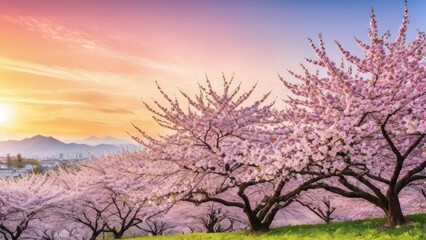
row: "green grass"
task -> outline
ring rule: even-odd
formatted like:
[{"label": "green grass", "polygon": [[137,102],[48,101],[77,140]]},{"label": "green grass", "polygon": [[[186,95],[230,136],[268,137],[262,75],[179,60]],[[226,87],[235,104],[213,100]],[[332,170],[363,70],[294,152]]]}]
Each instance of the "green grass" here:
[{"label": "green grass", "polygon": [[276,240],[280,239],[291,240],[305,240],[309,239],[322,240],[334,239],[339,240],[358,240],[375,239],[380,240],[401,239],[403,240],[426,239],[426,214],[410,215],[407,218],[411,223],[406,226],[398,228],[386,229],[382,227],[384,219],[372,219],[325,224],[288,226],[274,228],[270,231],[266,233],[258,235],[254,235],[243,232],[219,233],[210,234],[204,233],[197,233],[185,235],[169,235],[154,237],[147,237],[133,238],[130,240],[197,240],[201,239],[214,240],[231,240],[235,239],[250,240]]}]

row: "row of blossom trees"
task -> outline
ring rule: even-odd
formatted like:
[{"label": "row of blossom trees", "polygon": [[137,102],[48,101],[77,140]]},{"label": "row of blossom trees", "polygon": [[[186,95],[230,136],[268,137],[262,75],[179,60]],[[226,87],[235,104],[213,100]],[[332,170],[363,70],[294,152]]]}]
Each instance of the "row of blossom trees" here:
[{"label": "row of blossom trees", "polygon": [[[165,212],[171,204],[164,204],[165,207],[156,206],[147,201],[135,203],[126,194],[115,192],[106,184],[111,178],[106,171],[99,172],[100,161],[91,164],[84,166],[78,172],[66,170],[58,172],[52,172],[48,175],[34,175],[16,179],[1,179],[0,191],[1,195],[0,200],[0,239],[39,239],[50,240],[59,239],[79,240],[98,239],[106,234],[118,239],[125,236],[154,235],[161,235],[167,233],[185,233],[198,231],[213,232],[244,230],[249,224],[243,213],[236,208],[224,208],[216,203],[192,207],[190,203],[179,203],[173,206],[172,211]],[[278,220],[282,222],[274,225],[285,224],[289,215],[295,217],[300,223],[307,222],[312,223],[316,222],[313,215],[310,216],[297,205],[306,207],[324,221],[329,223],[332,219],[347,220],[379,216],[377,211],[372,207],[360,202],[348,201],[336,195],[329,195],[323,190],[314,190],[298,196],[294,203],[288,207]],[[426,199],[418,201],[422,194],[422,189],[412,188],[410,192],[404,195],[403,206],[409,206],[409,212],[423,212],[426,208]],[[119,163],[116,157],[103,159],[101,163]],[[100,189],[98,184],[101,177],[103,182]],[[357,206],[358,211],[353,211],[353,205]]]},{"label": "row of blossom trees", "polygon": [[[200,231],[215,232],[229,231],[244,228],[245,222],[239,219],[238,215],[212,205],[208,209],[204,206],[197,207],[196,211],[188,212],[188,205],[177,206],[177,213],[164,214],[172,207],[170,203],[156,204],[160,202],[151,197],[141,201],[140,197],[136,202],[128,192],[144,191],[140,184],[134,184],[135,178],[131,177],[126,178],[124,173],[120,178],[117,174],[120,169],[131,161],[125,153],[117,155],[105,156],[98,160],[79,166],[79,169],[67,169],[63,168],[43,174],[28,175],[18,178],[0,178],[0,239],[9,240],[27,239],[62,240],[95,240],[106,235],[118,240],[125,236],[154,235],[161,235],[167,232],[175,233]],[[146,185],[147,192],[154,187]],[[126,161],[125,165],[120,161]],[[135,159],[139,163],[138,158]]]},{"label": "row of blossom trees", "polygon": [[12,240],[23,239],[43,239],[47,240],[60,239],[80,239],[94,240],[105,233],[111,235],[116,239],[122,238],[125,233],[136,232],[140,234],[150,232],[149,227],[155,220],[156,215],[161,212],[147,204],[130,201],[128,196],[115,191],[106,184],[110,176],[107,171],[102,170],[109,164],[101,165],[97,162],[82,166],[77,170],[63,169],[43,175],[31,175],[20,178],[6,178],[0,179],[0,239]]},{"label": "row of blossom trees", "polygon": [[[168,105],[163,105],[156,101],[153,106],[146,104],[159,125],[170,130],[170,134],[155,139],[136,126],[141,135],[134,138],[146,148],[140,152],[125,152],[115,155],[101,157],[98,161],[80,166],[78,170],[62,169],[43,175],[26,176],[19,179],[0,179],[0,237],[6,239],[95,239],[106,232],[119,239],[126,233],[142,231],[155,235],[163,233],[173,221],[168,221],[166,212],[176,206],[212,204],[224,206],[227,210],[210,209],[202,220],[203,228],[210,232],[235,229],[236,224],[248,226],[248,231],[267,231],[280,210],[300,203],[326,222],[330,221],[336,209],[331,203],[334,196],[361,199],[384,212],[389,227],[406,224],[400,200],[401,192],[406,190],[425,195],[426,165],[426,108],[426,35],[420,31],[414,40],[407,43],[408,10],[405,9],[402,23],[395,41],[389,41],[390,33],[379,35],[374,13],[372,12],[368,43],[355,39],[362,51],[362,56],[354,55],[337,43],[344,60],[340,65],[330,59],[321,35],[318,46],[309,40],[318,59],[306,59],[314,67],[302,66],[303,74],[289,71],[299,82],[294,83],[281,79],[284,85],[291,93],[285,101],[285,108],[279,111],[269,99],[270,92],[255,101],[250,101],[256,86],[244,92],[240,84],[234,85],[232,79],[223,78],[222,90],[216,91],[208,78],[204,85],[199,85],[199,93],[192,97],[181,90],[185,105],[158,88]],[[229,217],[228,211],[239,218]]]}]

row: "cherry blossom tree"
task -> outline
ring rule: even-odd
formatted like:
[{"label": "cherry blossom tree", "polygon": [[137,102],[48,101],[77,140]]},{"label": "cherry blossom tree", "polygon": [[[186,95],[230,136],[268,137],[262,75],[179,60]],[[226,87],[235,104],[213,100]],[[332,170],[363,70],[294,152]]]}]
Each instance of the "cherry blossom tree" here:
[{"label": "cherry blossom tree", "polygon": [[3,239],[10,240],[14,240],[28,238],[40,238],[44,230],[39,227],[43,221],[49,221],[51,211],[56,208],[60,208],[60,203],[67,200],[68,196],[63,189],[55,186],[53,180],[45,175],[31,175],[18,178],[0,178],[0,235]]},{"label": "cherry blossom tree", "polygon": [[146,219],[144,226],[140,226],[139,229],[140,229],[144,232],[152,236],[159,236],[164,234],[169,228],[168,223],[161,220],[155,219],[148,219],[147,221]]},{"label": "cherry blossom tree", "polygon": [[201,225],[201,230],[210,233],[226,232],[231,231],[242,230],[246,228],[247,224],[240,220],[237,215],[229,211],[222,207],[219,207],[213,203],[207,207],[206,211],[198,212],[196,218]]},{"label": "cherry blossom tree", "polygon": [[334,214],[337,208],[333,200],[334,196],[321,192],[318,191],[314,192],[308,192],[295,200],[306,209],[313,213],[326,223],[330,223],[334,218]]},{"label": "cherry blossom tree", "polygon": [[36,223],[39,229],[40,229],[39,233],[28,239],[56,240],[78,240],[87,239],[87,231],[81,228],[81,226],[75,223],[69,219],[64,218],[63,211],[60,210],[51,212],[52,216],[55,216],[54,221]]},{"label": "cherry blossom tree", "polygon": [[322,171],[333,172],[337,175],[326,182],[316,184],[316,186],[349,198],[362,198],[383,210],[387,218],[386,225],[391,226],[401,225],[406,223],[399,201],[399,193],[412,183],[426,179],[426,153],[425,149],[426,121],[426,73],[425,69],[426,37],[424,32],[418,31],[415,39],[407,43],[408,9],[405,8],[402,22],[397,36],[393,41],[389,41],[390,35],[389,31],[380,36],[374,11],[372,11],[368,36],[371,42],[367,43],[355,38],[356,42],[363,52],[360,57],[344,49],[340,43],[335,42],[344,59],[340,65],[330,58],[321,35],[319,37],[319,47],[309,40],[318,60],[307,59],[307,62],[317,67],[314,71],[302,65],[304,74],[290,73],[302,83],[283,82],[293,95],[286,102],[289,108],[284,111],[283,119],[293,119],[295,131],[301,132],[300,151],[300,161],[309,161],[322,166]]},{"label": "cherry blossom tree", "polygon": [[277,111],[273,109],[273,103],[267,104],[268,93],[252,103],[248,101],[256,86],[246,92],[241,92],[241,84],[232,89],[233,77],[229,82],[224,76],[222,92],[215,91],[208,78],[205,85],[199,85],[199,93],[194,98],[180,90],[181,95],[188,105],[188,110],[176,99],[172,99],[158,86],[159,91],[170,106],[161,105],[158,101],[154,101],[156,108],[144,104],[154,114],[154,118],[160,126],[172,130],[171,134],[155,139],[135,126],[142,136],[133,138],[147,149],[141,160],[144,176],[152,176],[151,185],[156,187],[151,194],[155,200],[161,199],[165,202],[187,201],[196,204],[211,202],[219,203],[225,206],[242,210],[246,216],[250,226],[249,231],[264,231],[268,230],[277,212],[290,204],[301,191],[308,189],[311,184],[320,179],[326,178],[326,173],[305,179],[299,173],[304,167],[305,162],[292,161],[291,145],[298,139],[290,133],[289,129],[282,128],[275,130],[274,124],[277,124]]},{"label": "cherry blossom tree", "polygon": [[75,197],[70,204],[63,208],[59,213],[64,219],[68,219],[70,223],[78,227],[83,234],[83,238],[94,240],[106,230],[107,223],[107,219],[109,216],[109,207],[113,204],[107,200],[108,195],[106,195],[104,189],[101,189],[95,186],[95,182],[100,181],[100,175],[87,171],[81,170],[77,171],[68,169],[60,169],[51,177],[55,178],[58,183],[69,191],[75,193]]},{"label": "cherry blossom tree", "polygon": [[[117,192],[107,186],[107,172],[101,170],[110,165],[106,161],[101,164],[100,159],[91,163],[80,166],[78,171],[62,169],[57,172],[55,178],[70,191],[76,192],[77,197],[66,207],[61,212],[63,217],[80,226],[83,231],[87,232],[85,238],[90,239],[95,239],[105,233],[112,233],[115,239],[121,239],[128,230],[133,228],[135,229],[144,222],[144,218],[148,213],[147,209],[143,209],[143,205],[128,200],[128,197]],[[108,170],[113,172],[113,169]]]},{"label": "cherry blossom tree", "polygon": [[126,199],[127,196],[120,196],[119,194],[112,192],[109,197],[109,200],[112,204],[110,210],[111,214],[106,225],[106,232],[111,232],[115,239],[121,239],[126,231],[132,228],[140,228],[140,225],[144,222],[146,213],[147,210],[142,207],[144,206],[127,200]]}]

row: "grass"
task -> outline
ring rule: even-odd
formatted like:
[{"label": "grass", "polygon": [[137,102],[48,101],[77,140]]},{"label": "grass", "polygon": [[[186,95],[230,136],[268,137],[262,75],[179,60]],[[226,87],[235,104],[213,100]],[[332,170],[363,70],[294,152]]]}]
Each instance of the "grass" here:
[{"label": "grass", "polygon": [[211,234],[203,233],[197,233],[185,235],[169,235],[154,237],[147,237],[133,238],[128,240],[197,240],[201,239],[212,240],[231,240],[235,239],[250,240],[308,240],[306,239],[325,240],[333,239],[340,240],[365,240],[369,239],[386,240],[401,239],[403,240],[426,239],[426,214],[409,215],[407,219],[412,222],[405,226],[398,228],[386,229],[382,227],[385,219],[371,219],[324,224],[291,226],[277,227],[266,233],[258,235],[251,235],[244,232],[218,233]]}]

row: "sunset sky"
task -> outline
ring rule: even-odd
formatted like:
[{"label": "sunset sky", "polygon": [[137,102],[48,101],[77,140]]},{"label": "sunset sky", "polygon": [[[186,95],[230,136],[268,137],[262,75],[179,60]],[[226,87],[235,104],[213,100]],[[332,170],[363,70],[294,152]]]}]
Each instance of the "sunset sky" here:
[{"label": "sunset sky", "polygon": [[[374,6],[381,31],[390,30],[395,36],[402,17],[404,2],[379,0],[371,1],[318,1],[314,0],[294,1],[243,0],[201,1],[138,1],[134,0],[76,1],[12,1],[0,0],[0,140],[28,137],[37,134],[50,135],[63,139],[78,139],[94,135],[126,137],[126,131],[132,131],[131,122],[152,134],[160,131],[143,105],[141,100],[159,99],[155,84],[157,80],[171,96],[177,95],[177,86],[191,93],[196,89],[197,83],[204,81],[204,74],[219,85],[222,71],[230,77],[235,72],[235,78],[242,81],[247,88],[259,80],[258,95],[273,89],[273,97],[283,98],[286,93],[278,78],[277,73],[290,78],[285,69],[300,71],[299,64],[307,57],[313,56],[306,37],[315,37],[322,32],[330,50],[335,48],[332,40],[338,40],[350,50],[357,49],[352,39],[355,35],[365,40],[369,22],[370,8]],[[412,37],[417,29],[426,31],[426,1],[408,1],[411,22],[409,31]]]}]

